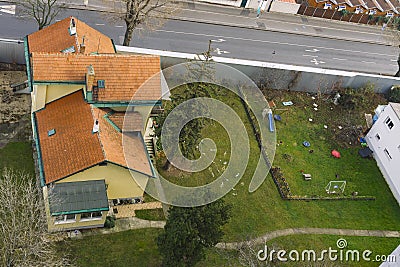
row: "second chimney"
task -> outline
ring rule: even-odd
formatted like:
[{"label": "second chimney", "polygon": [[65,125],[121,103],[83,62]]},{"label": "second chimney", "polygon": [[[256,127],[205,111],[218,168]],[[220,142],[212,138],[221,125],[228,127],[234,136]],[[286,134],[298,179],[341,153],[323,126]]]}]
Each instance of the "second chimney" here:
[{"label": "second chimney", "polygon": [[94,69],[92,65],[90,65],[87,67],[86,80],[86,91],[91,92],[94,82],[94,78],[95,74]]}]

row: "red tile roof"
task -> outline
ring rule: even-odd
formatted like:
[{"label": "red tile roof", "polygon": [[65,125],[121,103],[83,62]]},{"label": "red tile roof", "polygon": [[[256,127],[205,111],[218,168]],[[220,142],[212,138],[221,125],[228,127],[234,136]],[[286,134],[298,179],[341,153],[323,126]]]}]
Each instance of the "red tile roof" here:
[{"label": "red tile roof", "polygon": [[[93,114],[98,117],[100,129],[99,134],[100,140],[107,160],[116,164],[129,167],[129,168],[152,176],[151,169],[146,150],[142,138],[138,133],[124,133],[124,137],[122,133],[115,129],[105,118],[106,112],[101,109],[93,108]],[[126,138],[123,143],[122,138]],[[123,147],[123,144],[127,146],[129,147]]]},{"label": "red tile roof", "polygon": [[[46,105],[45,109],[36,112],[37,128],[46,184],[56,181],[95,165],[104,161],[108,161],[146,174],[152,176],[151,166],[141,136],[136,133],[130,133],[125,135],[129,149],[124,150],[122,140],[122,134],[109,123],[104,116],[109,110],[92,107],[84,101],[83,93],[81,90]],[[92,133],[94,123],[97,118],[99,122],[99,132],[95,134]],[[48,137],[48,131],[53,129],[55,130],[55,134]]]},{"label": "red tile roof", "polygon": [[[38,135],[46,183],[50,183],[104,161],[104,157],[98,136],[92,133],[93,123],[94,123],[90,106],[83,99],[83,92],[79,91],[46,105],[46,108],[36,113]],[[48,130],[55,129],[55,134],[48,137]]]},{"label": "red tile roof", "polygon": [[[88,65],[92,65],[95,73],[95,85],[98,80],[105,80],[105,88],[99,90],[98,101],[130,101],[134,95],[134,100],[159,100],[161,97],[160,60],[159,56],[133,55],[110,54],[104,55],[60,54],[32,53],[33,77],[34,82],[40,81],[57,82],[80,81],[84,83]],[[153,76],[154,77],[143,86],[144,83]],[[137,90],[143,85],[141,91]]]},{"label": "red tile roof", "polygon": [[[64,49],[74,46],[76,52],[78,52],[77,43],[82,44],[84,36],[85,53],[87,54],[95,52],[100,53],[115,53],[114,46],[111,39],[105,35],[89,26],[83,22],[73,17],[72,17],[68,17],[41,30],[28,35],[29,51],[32,52],[41,52],[56,53],[60,52]],[[71,20],[73,18],[76,26],[76,35],[70,35],[69,29]]]}]

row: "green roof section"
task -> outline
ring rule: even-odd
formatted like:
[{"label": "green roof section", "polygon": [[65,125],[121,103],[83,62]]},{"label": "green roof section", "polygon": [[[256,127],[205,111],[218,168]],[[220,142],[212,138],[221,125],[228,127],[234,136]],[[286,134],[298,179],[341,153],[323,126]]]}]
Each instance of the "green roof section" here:
[{"label": "green roof section", "polygon": [[92,181],[71,182],[65,183],[57,183],[50,187],[49,188],[49,193],[50,211],[51,215],[69,214],[94,211],[106,211],[109,209],[105,181],[103,180],[94,180]]}]

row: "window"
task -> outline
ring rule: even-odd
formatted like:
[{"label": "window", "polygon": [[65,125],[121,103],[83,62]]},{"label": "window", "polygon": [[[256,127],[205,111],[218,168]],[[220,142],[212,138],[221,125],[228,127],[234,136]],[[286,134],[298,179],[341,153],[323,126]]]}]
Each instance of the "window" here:
[{"label": "window", "polygon": [[392,129],[394,125],[393,121],[389,118],[391,117],[388,117],[385,121],[385,123],[389,129]]},{"label": "window", "polygon": [[83,213],[82,212],[81,217],[80,221],[98,220],[101,220],[102,216],[102,214],[99,210],[99,212],[89,212]]},{"label": "window", "polygon": [[375,136],[378,141],[380,140],[380,138],[379,134],[376,134]]},{"label": "window", "polygon": [[65,215],[60,215],[55,217],[55,224],[70,223],[76,222],[76,215],[74,214],[69,214]]},{"label": "window", "polygon": [[384,151],[389,160],[393,159],[392,158],[388,150],[386,149],[384,149]]}]

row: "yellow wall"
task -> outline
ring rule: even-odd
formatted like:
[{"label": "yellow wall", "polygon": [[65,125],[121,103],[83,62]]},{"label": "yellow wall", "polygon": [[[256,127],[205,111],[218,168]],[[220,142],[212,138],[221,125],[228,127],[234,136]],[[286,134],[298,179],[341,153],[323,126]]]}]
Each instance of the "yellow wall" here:
[{"label": "yellow wall", "polygon": [[50,212],[48,198],[48,193],[47,186],[45,186],[41,189],[43,189],[43,196],[44,198],[46,215],[47,219],[48,231],[52,232],[65,230],[69,230],[86,228],[103,227],[107,216],[108,211],[102,211],[102,218],[98,220],[83,221],[82,223],[80,220],[80,214],[76,214],[76,221],[74,222],[69,223],[55,224],[55,217],[51,216],[50,217]]},{"label": "yellow wall", "polygon": [[[135,181],[131,175],[129,170],[114,164],[108,162],[107,166],[95,166],[91,168],[61,180],[56,183],[72,182],[92,180],[100,180],[104,179],[107,187],[107,193],[108,199],[129,198],[142,197],[144,192]],[[145,186],[147,182],[147,176],[136,172],[132,172],[136,179],[140,179],[140,183]]]},{"label": "yellow wall", "polygon": [[102,218],[98,220],[83,221],[82,223],[80,220],[80,216],[82,215],[78,214],[76,216],[76,222],[56,224],[54,223],[55,219],[55,217],[51,216],[53,217],[48,218],[48,229],[50,232],[68,230],[87,228],[103,227],[107,216],[108,211],[102,211]]},{"label": "yellow wall", "polygon": [[31,94],[32,100],[32,112],[36,111],[45,107],[46,95],[46,85],[34,85],[33,88],[33,90]]},{"label": "yellow wall", "polygon": [[31,92],[32,104],[32,112],[36,111],[45,107],[45,104],[60,98],[64,96],[84,88],[84,85],[79,85],[73,84],[69,85],[67,84],[63,85],[34,85],[32,94]]},{"label": "yellow wall", "polygon": [[47,86],[46,103],[48,103],[55,100],[79,90],[84,88],[84,85],[49,85]]}]

